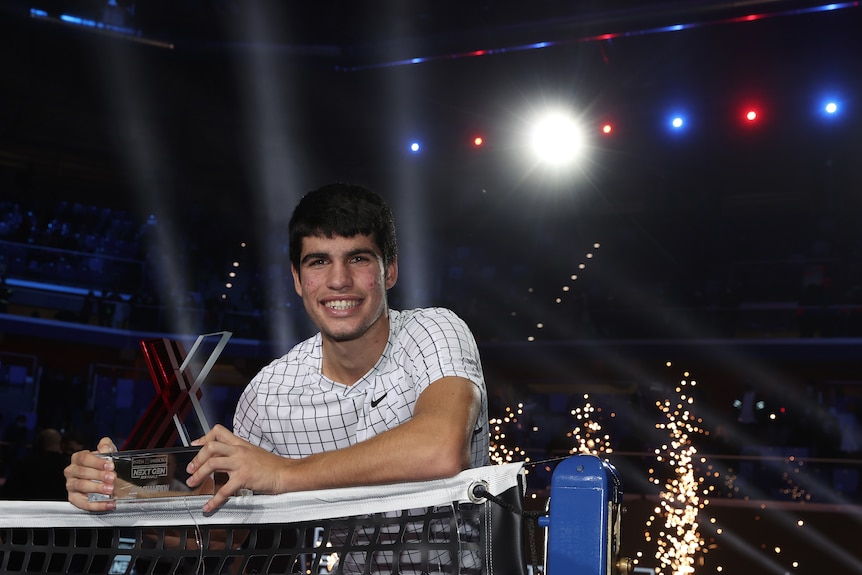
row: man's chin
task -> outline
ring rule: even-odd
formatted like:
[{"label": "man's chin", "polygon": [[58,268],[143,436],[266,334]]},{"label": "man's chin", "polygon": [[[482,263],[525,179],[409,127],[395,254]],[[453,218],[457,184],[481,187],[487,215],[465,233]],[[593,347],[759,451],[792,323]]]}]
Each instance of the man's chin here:
[{"label": "man's chin", "polygon": [[321,330],[322,334],[331,341],[338,343],[353,341],[360,338],[368,329],[343,329],[341,330]]}]

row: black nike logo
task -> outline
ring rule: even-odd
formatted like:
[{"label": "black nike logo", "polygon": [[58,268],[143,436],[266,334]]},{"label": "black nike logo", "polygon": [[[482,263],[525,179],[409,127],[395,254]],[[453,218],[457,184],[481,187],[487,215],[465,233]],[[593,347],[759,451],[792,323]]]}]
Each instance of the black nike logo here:
[{"label": "black nike logo", "polygon": [[376,399],[372,399],[371,403],[371,407],[374,408],[385,398],[388,393],[388,391],[383,394],[383,395]]}]

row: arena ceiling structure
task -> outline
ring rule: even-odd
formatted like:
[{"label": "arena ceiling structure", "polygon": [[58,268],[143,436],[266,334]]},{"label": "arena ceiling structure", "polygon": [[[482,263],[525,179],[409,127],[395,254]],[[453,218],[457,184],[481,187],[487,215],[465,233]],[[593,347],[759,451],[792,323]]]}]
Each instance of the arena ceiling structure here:
[{"label": "arena ceiling structure", "polygon": [[[0,39],[4,84],[0,99],[0,161],[6,193],[124,205],[191,231],[199,221],[223,222],[219,233],[196,232],[216,252],[220,242],[252,238],[259,246],[283,227],[294,199],[305,190],[334,179],[366,182],[391,197],[400,221],[407,261],[434,262],[403,273],[407,304],[434,300],[421,288],[464,267],[508,285],[514,294],[529,288],[533,277],[570,278],[596,243],[604,247],[595,261],[619,262],[604,281],[643,299],[642,277],[673,284],[713,272],[697,268],[730,252],[727,241],[728,215],[758,224],[760,232],[802,229],[840,203],[839,219],[855,212],[859,179],[855,150],[860,149],[859,70],[861,8],[858,2],[827,3],[808,0],[644,2],[622,1],[347,2],[133,1],[3,0]],[[545,113],[581,129],[578,161],[569,166],[547,166],[529,146]],[[511,295],[484,292],[482,283],[467,290],[482,302],[511,301]],[[259,256],[263,262],[278,257],[274,246]]]},{"label": "arena ceiling structure", "polygon": [[[585,2],[539,1],[428,2],[338,1],[307,3],[217,1],[106,1],[3,0],[6,137],[14,141],[66,138],[110,150],[114,147],[104,125],[117,122],[107,78],[121,73],[105,69],[108,54],[130,51],[140,63],[115,63],[126,74],[135,70],[153,120],[194,138],[182,148],[222,145],[227,153],[242,117],[242,99],[257,73],[282,83],[283,94],[268,86],[285,107],[302,109],[292,126],[302,123],[301,139],[330,171],[334,164],[348,175],[359,166],[397,165],[396,152],[414,136],[444,164],[479,162],[458,145],[483,137],[484,150],[509,145],[523,126],[514,125],[544,104],[562,105],[589,122],[614,131],[614,147],[662,152],[660,125],[675,107],[687,108],[689,137],[712,141],[726,136],[744,105],[762,105],[761,123],[776,120],[769,136],[782,141],[797,117],[812,113],[818,98],[845,97],[844,113],[858,84],[853,73],[859,47],[853,31],[860,12],[857,2],[827,3],[809,0],[649,2]],[[222,132],[203,139],[196,134],[226,122]],[[37,134],[55,125],[55,134]],[[259,70],[264,57],[268,70]]]}]

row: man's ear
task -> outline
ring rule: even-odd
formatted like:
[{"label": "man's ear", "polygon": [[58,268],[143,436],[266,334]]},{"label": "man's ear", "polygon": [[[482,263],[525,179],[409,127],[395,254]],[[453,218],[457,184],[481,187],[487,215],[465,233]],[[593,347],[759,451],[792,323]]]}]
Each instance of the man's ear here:
[{"label": "man's ear", "polygon": [[295,266],[291,265],[291,271],[294,281],[294,287],[297,294],[301,299],[302,296],[302,290],[299,272]]},{"label": "man's ear", "polygon": [[398,269],[397,256],[391,263],[386,266],[385,275],[384,277],[385,281],[385,287],[387,290],[393,287],[397,281],[398,275]]}]

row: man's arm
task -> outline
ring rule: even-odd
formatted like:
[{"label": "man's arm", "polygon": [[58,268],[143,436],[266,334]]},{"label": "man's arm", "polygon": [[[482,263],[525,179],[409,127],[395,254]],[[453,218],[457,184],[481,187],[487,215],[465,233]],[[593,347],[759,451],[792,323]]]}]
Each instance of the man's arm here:
[{"label": "man's arm", "polygon": [[452,476],[469,467],[471,438],[481,407],[481,394],[474,382],[458,377],[445,377],[433,383],[419,396],[411,419],[392,429],[347,448],[313,455],[300,459],[287,459],[252,445],[219,426],[196,442],[202,449],[189,465],[189,486],[194,487],[215,471],[228,472],[229,480],[204,506],[204,512],[212,511],[239,489],[246,488],[258,493],[275,494],[295,491],[437,479]]}]

